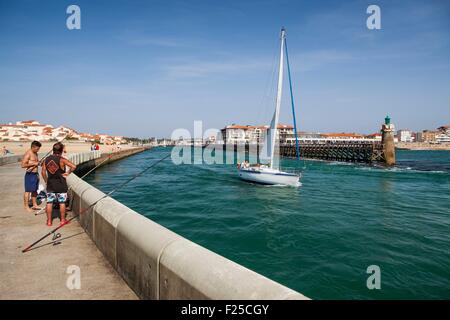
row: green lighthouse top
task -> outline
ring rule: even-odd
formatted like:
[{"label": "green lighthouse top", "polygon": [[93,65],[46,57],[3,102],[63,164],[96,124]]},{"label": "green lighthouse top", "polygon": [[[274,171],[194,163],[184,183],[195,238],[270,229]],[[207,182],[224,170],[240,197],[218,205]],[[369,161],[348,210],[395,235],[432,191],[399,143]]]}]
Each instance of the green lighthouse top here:
[{"label": "green lighthouse top", "polygon": [[385,118],[385,124],[388,125],[390,124],[390,117],[387,115]]}]

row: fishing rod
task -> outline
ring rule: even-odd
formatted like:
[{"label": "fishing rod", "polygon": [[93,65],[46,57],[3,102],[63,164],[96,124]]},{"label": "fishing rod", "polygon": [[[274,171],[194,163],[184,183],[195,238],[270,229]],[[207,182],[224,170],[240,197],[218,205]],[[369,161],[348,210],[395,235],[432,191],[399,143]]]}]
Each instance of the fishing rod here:
[{"label": "fishing rod", "polygon": [[[39,160],[37,164],[27,169],[26,171],[29,172],[35,168],[40,166],[43,162],[50,154],[53,150],[54,149],[50,149],[41,159],[42,160]],[[69,137],[69,134],[66,135],[66,136],[56,143],[62,143],[65,139]]]},{"label": "fishing rod", "polygon": [[104,195],[86,208],[80,211],[78,215],[76,215],[69,219],[66,223],[59,226],[53,229],[43,236],[22,250],[22,253],[26,253],[37,244],[63,227],[73,220],[93,207],[99,202],[104,199],[110,196],[115,192],[119,190],[129,183],[143,174],[164,160],[171,156],[171,152],[169,154],[158,160],[140,172],[130,178],[108,193]]},{"label": "fishing rod", "polygon": [[[102,165],[107,161],[111,159],[112,155],[112,152],[108,157],[101,162],[81,177],[79,178],[82,180],[84,178],[96,169]],[[45,207],[41,209],[36,213],[35,212],[35,216],[43,214],[45,211]],[[72,185],[71,187],[68,188],[68,191],[73,189]]]}]

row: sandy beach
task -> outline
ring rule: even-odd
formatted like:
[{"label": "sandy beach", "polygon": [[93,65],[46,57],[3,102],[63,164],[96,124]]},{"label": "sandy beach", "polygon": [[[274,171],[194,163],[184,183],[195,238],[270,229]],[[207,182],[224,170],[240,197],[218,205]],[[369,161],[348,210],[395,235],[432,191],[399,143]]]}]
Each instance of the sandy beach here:
[{"label": "sandy beach", "polygon": [[[0,142],[0,150],[4,146],[11,152],[15,155],[23,155],[30,147],[31,142]],[[65,141],[66,149],[67,153],[77,153],[86,152],[90,151],[91,143],[82,142],[76,141]],[[120,150],[124,150],[129,149],[133,147],[132,145],[99,145],[102,152],[112,152]],[[51,150],[52,147],[55,142],[43,142],[39,153],[45,153]]]}]

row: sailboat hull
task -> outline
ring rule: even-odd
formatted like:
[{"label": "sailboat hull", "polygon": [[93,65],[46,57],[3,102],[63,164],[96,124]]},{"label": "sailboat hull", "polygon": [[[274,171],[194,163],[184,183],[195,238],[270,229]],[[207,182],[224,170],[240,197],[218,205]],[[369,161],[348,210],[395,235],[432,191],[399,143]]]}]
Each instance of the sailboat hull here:
[{"label": "sailboat hull", "polygon": [[276,170],[266,170],[244,169],[239,169],[239,176],[242,180],[268,185],[280,185],[293,186],[297,187],[301,185],[300,181],[300,175],[288,173]]}]

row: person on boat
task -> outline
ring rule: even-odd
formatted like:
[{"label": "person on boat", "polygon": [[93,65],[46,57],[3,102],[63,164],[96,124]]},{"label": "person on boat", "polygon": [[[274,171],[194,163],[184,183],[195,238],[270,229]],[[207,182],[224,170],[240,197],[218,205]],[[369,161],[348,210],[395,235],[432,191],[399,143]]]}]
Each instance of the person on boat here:
[{"label": "person on boat", "polygon": [[[31,144],[31,148],[26,152],[20,166],[26,170],[24,181],[25,186],[24,199],[24,206],[25,210],[29,212],[33,212],[33,210],[40,210],[37,203],[37,192],[39,185],[39,175],[38,170],[39,164],[38,153],[42,144],[38,141],[33,141]],[[31,194],[32,202],[32,207],[30,210],[29,203],[29,199]]]},{"label": "person on boat", "polygon": [[247,169],[248,167],[249,169],[250,165],[248,161],[244,161],[243,164],[243,168]]},{"label": "person on boat", "polygon": [[[47,184],[47,203],[46,207],[47,219],[47,226],[52,226],[52,217],[53,203],[56,202],[59,204],[60,212],[60,225],[64,225],[68,223],[65,218],[67,194],[68,188],[66,180],[67,176],[76,169],[76,165],[62,156],[64,149],[64,145],[60,142],[53,144],[53,154],[47,157],[44,162],[42,168],[42,175],[44,180]],[[66,167],[70,168],[66,173]]]}]

